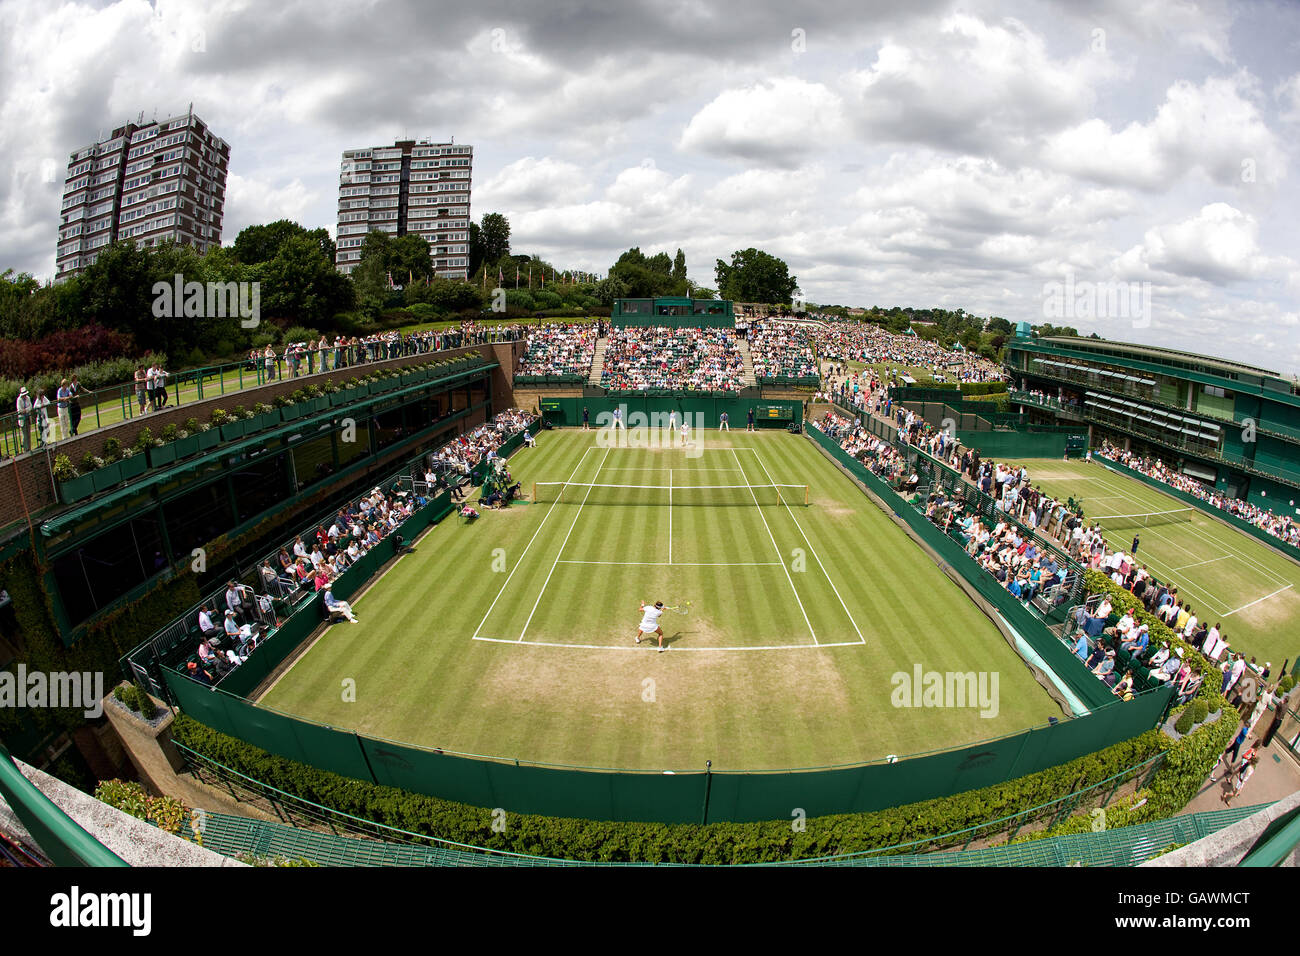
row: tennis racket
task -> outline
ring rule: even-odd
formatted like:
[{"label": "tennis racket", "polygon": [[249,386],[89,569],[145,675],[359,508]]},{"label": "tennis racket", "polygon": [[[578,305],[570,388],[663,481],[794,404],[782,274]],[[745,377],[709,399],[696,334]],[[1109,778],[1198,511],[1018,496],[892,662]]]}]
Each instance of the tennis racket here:
[{"label": "tennis racket", "polygon": [[683,605],[675,606],[665,606],[663,610],[668,610],[673,611],[684,616],[690,612],[691,606],[691,602],[687,601]]}]

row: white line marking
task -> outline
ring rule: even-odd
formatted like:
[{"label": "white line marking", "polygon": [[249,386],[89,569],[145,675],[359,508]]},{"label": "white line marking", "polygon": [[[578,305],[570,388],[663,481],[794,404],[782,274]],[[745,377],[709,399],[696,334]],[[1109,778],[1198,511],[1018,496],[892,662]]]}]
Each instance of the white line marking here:
[{"label": "white line marking", "polygon": [[672,565],[672,469],[669,469],[668,475],[669,481],[668,489],[669,493],[668,504],[668,564]]},{"label": "white line marking", "polygon": [[1271,593],[1248,604],[1231,611],[1226,612],[1223,616],[1229,616],[1238,612],[1244,610],[1285,591],[1292,589],[1295,585],[1289,585]]},{"label": "white line marking", "polygon": [[569,559],[564,559],[558,563],[581,565],[627,566],[694,567],[742,567],[781,566],[780,562],[676,562],[671,565],[667,562],[605,561],[596,561]]},{"label": "white line marking", "polygon": [[[576,525],[587,499],[590,495],[593,486],[589,486],[586,494],[563,540],[555,561],[546,578],[517,641],[522,642],[532,618],[542,598],[565,547],[573,529]],[[605,449],[605,455],[597,469],[595,477],[599,477],[600,471],[611,449]]]},{"label": "white line marking", "polygon": [[[797,527],[801,536],[814,556],[827,581],[831,586],[847,616],[858,635],[861,643],[866,644],[865,637],[858,627],[854,618],[820,559],[790,506],[781,498],[782,503]],[[771,482],[771,474],[756,451],[755,459],[763,470]]]},{"label": "white line marking", "polygon": [[739,458],[736,456],[737,465],[741,467],[742,475],[745,479],[746,485],[750,487],[752,497],[765,526],[777,557],[781,563],[804,618],[812,636],[814,644],[818,643],[815,633],[789,572],[785,565],[779,548],[754,491],[743,471],[743,466],[740,466]]},{"label": "white line marking", "polygon": [[1232,556],[1226,554],[1221,556],[1190,564],[1170,569],[1176,572],[1186,569],[1227,559],[1232,559]]},{"label": "white line marking", "polygon": [[[759,646],[699,647],[684,646],[674,648],[678,652],[686,651],[703,652],[720,652],[823,649],[837,647],[861,647],[863,643],[856,641],[813,644],[771,645]],[[642,651],[647,649],[637,645],[600,645],[536,641],[520,642],[516,640],[476,636],[472,640],[530,647],[552,647],[578,649],[589,649],[615,651]]]},{"label": "white line marking", "polygon": [[[549,509],[534,532],[523,552],[513,568],[476,629],[473,636],[477,637],[481,629],[518,568],[522,565],[523,560],[535,539],[556,509]],[[594,446],[587,446],[570,476],[570,480],[581,467],[585,460],[585,456]],[[564,490],[562,487],[560,494],[562,496]],[[557,495],[557,504],[559,499]]]}]

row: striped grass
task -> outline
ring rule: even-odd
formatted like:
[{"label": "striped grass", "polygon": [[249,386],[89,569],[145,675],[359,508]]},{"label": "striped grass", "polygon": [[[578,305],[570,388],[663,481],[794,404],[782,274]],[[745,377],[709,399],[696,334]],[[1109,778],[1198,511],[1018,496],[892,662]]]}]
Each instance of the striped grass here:
[{"label": "striped grass", "polygon": [[[595,431],[547,431],[510,461],[526,490],[535,481],[674,486],[639,490],[570,486],[544,503],[519,504],[466,525],[446,518],[354,603],[361,624],[335,624],[264,697],[263,705],[332,725],[443,750],[566,765],[637,769],[699,768],[763,770],[843,764],[952,747],[1041,725],[1060,711],[991,623],[913,542],[803,437],[777,432],[702,434],[704,452],[599,447]],[[918,666],[924,671],[997,672],[997,715],[982,718],[975,707],[893,707],[891,676]],[[693,602],[689,615],[664,615],[667,652],[635,643],[640,601]],[[787,505],[755,484],[809,484],[812,503]],[[355,680],[355,701],[345,699],[346,680]],[[724,490],[691,490],[704,484],[739,486]]]}]

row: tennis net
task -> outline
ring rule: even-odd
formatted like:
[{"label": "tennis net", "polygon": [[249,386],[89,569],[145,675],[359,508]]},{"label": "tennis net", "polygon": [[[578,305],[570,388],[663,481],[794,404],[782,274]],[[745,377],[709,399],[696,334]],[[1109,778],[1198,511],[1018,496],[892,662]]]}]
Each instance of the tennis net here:
[{"label": "tennis net", "polygon": [[749,506],[766,505],[805,506],[810,502],[809,485],[782,483],[746,484],[652,485],[572,482],[538,482],[533,485],[533,501],[537,503],[565,503],[595,505]]}]

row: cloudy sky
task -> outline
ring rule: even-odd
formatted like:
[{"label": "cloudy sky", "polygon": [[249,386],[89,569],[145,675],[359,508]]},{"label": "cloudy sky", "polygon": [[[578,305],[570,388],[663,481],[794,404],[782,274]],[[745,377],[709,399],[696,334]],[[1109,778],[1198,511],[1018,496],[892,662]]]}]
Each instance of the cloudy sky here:
[{"label": "cloudy sky", "polygon": [[162,118],[192,108],[232,145],[224,242],[246,225],[286,217],[334,231],[341,150],[425,137],[475,146],[472,216],[504,212],[512,222],[514,251],[541,254],[563,266],[604,272],[624,248],[686,252],[691,279],[712,287],[714,260],[753,245],[786,259],[807,301],[863,305],[943,306],[1038,323],[1047,319],[1112,338],[1204,351],[1293,374],[1300,370],[1300,218],[1296,199],[1300,134],[1300,4],[1082,0],[1063,4],[907,1],[813,3],[556,0],[552,2],[180,2],[52,3],[47,0],[2,0],[0,9],[0,266],[50,278],[66,156],[141,113]]}]

